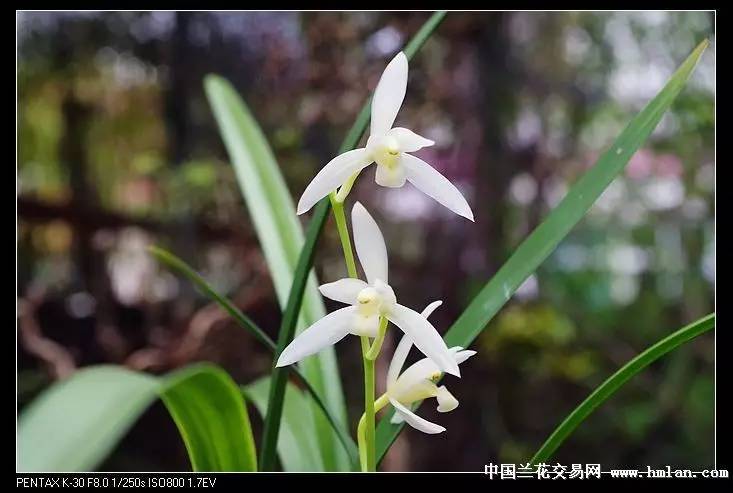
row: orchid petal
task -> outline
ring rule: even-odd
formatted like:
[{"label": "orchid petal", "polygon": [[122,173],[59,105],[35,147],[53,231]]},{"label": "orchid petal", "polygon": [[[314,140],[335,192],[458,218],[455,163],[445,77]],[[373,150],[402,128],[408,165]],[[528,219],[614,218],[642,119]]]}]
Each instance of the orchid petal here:
[{"label": "orchid petal", "polygon": [[403,395],[412,389],[419,386],[426,382],[432,382],[432,377],[437,373],[442,374],[442,370],[429,358],[424,358],[409,366],[399,377],[395,389]]},{"label": "orchid petal", "polygon": [[435,363],[441,371],[460,377],[460,370],[454,358],[450,353],[445,343],[437,331],[428,320],[413,310],[399,304],[395,304],[391,311],[385,316],[396,325],[411,338],[416,347]]},{"label": "orchid petal", "polygon": [[352,305],[356,305],[358,293],[369,285],[367,283],[359,279],[349,278],[345,278],[334,282],[324,284],[319,287],[319,290],[323,296],[333,300]]},{"label": "orchid petal", "polygon": [[414,428],[428,434],[436,434],[445,431],[445,428],[441,426],[426,420],[415,414],[396,400],[390,397],[390,402],[394,407],[397,413],[399,413],[405,421],[407,423]]},{"label": "orchid petal", "polygon": [[460,350],[454,354],[454,357],[457,364],[461,364],[471,357],[478,353],[477,352],[472,350]]},{"label": "orchid petal", "polygon": [[350,331],[351,334],[359,336],[365,336],[374,338],[377,337],[380,323],[380,318],[379,314],[367,315],[363,315],[357,312],[354,318],[354,323]]},{"label": "orchid petal", "polygon": [[[398,412],[394,412],[390,420],[390,423],[399,425],[405,421],[403,416]],[[414,413],[414,412],[419,405],[412,404],[407,406],[406,406],[410,411]]]},{"label": "orchid petal", "polygon": [[421,313],[421,315],[427,319],[434,311],[436,309],[442,305],[442,300],[436,300],[428,305]]},{"label": "orchid petal", "polygon": [[421,136],[406,128],[400,127],[396,127],[389,130],[388,135],[395,138],[399,146],[400,151],[405,152],[414,152],[426,147],[434,145],[434,141]]},{"label": "orchid petal", "polygon": [[445,386],[440,386],[438,390],[436,397],[439,404],[437,410],[442,413],[451,411],[458,407],[459,403],[457,399],[451,394]]},{"label": "orchid petal", "polygon": [[368,152],[363,147],[346,152],[335,157],[320,170],[306,188],[303,193],[299,201],[296,214],[301,215],[311,209],[317,202],[346,182],[351,175],[360,171],[373,162]]},{"label": "orchid petal", "polygon": [[350,306],[338,310],[327,315],[319,320],[299,334],[281,353],[276,366],[278,367],[290,365],[318,352],[327,346],[335,344],[348,334],[353,322],[353,318],[357,311],[356,307]]},{"label": "orchid petal", "polygon": [[406,183],[406,173],[404,167],[399,165],[392,168],[387,167],[382,165],[378,165],[375,176],[375,182],[381,186],[391,188],[400,188]]},{"label": "orchid petal", "polygon": [[402,154],[400,163],[405,170],[407,179],[416,187],[426,194],[434,199],[441,204],[457,214],[474,222],[474,217],[471,209],[466,200],[458,189],[445,177],[426,162],[416,157],[409,154]]},{"label": "orchid petal", "polygon": [[413,343],[409,335],[405,334],[397,345],[388,369],[387,380],[387,389],[389,390],[395,384],[405,362]]},{"label": "orchid petal", "polygon": [[[436,372],[442,371],[434,361],[429,358],[423,358],[410,366],[398,377],[399,388],[404,392],[409,388],[421,384],[422,381],[431,379]],[[470,357],[476,354],[476,351],[468,350],[464,350],[459,346],[449,348],[449,352],[455,360],[457,364],[461,364]]]},{"label": "orchid petal", "polygon": [[386,247],[382,234],[377,224],[371,216],[359,202],[356,202],[352,210],[352,223],[355,248],[362,267],[370,284],[374,284],[377,279],[386,283],[388,280],[388,259]]},{"label": "orchid petal", "polygon": [[[395,384],[403,367],[413,343],[409,335],[404,334],[395,350],[388,370],[387,381],[387,387],[388,389]],[[432,313],[436,309],[443,304],[442,300],[438,300],[431,303],[425,308],[421,314],[426,320]],[[435,368],[439,370],[436,365]]]},{"label": "orchid petal", "polygon": [[405,96],[408,76],[408,60],[403,52],[399,52],[386,67],[375,89],[371,107],[371,135],[383,135],[392,127]]}]

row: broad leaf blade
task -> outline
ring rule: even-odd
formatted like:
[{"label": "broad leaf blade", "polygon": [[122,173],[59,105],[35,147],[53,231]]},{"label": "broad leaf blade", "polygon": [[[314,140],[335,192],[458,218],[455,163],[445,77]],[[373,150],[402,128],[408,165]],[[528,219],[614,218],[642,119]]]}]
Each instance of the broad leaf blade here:
[{"label": "broad leaf blade", "polygon": [[[236,173],[237,178],[269,268],[279,303],[283,309],[287,302],[299,253],[304,243],[303,231],[295,213],[295,207],[277,163],[264,135],[245,104],[231,85],[221,77],[210,75],[205,80],[206,92]],[[342,424],[346,423],[345,405],[334,350],[329,348],[300,362],[303,372],[335,418]],[[342,470],[350,468],[349,462],[329,425],[320,418],[315,418],[327,470]],[[307,280],[304,297],[296,331],[301,331],[325,315],[325,309],[317,285],[315,275],[310,273]]]},{"label": "broad leaf blade", "polygon": [[236,385],[224,371],[211,365],[201,364],[160,377],[150,375],[111,365],[90,367],[80,370],[68,379],[53,385],[27,407],[20,416],[18,433],[19,469],[25,471],[90,471],[101,463],[139,417],[157,397],[162,397],[178,427],[188,451],[194,471],[256,471],[256,454],[249,420],[242,397]]},{"label": "broad leaf blade", "polygon": [[[684,86],[708,43],[704,40],[692,53],[669,80],[665,86],[647,106],[633,118],[613,144],[570,190],[560,203],[550,214],[522,243],[508,260],[478,294],[445,336],[446,345],[468,347],[509,299],[516,290],[552,252],[573,227],[578,223],[612,181],[624,168],[632,156],[647,139]],[[403,427],[389,423],[393,410],[377,426],[377,456],[380,461]]]},{"label": "broad leaf blade", "polygon": [[219,368],[207,365],[179,371],[166,378],[162,398],[177,425],[185,444],[194,471],[256,471],[257,467],[255,446],[248,415],[238,387],[228,374]]}]

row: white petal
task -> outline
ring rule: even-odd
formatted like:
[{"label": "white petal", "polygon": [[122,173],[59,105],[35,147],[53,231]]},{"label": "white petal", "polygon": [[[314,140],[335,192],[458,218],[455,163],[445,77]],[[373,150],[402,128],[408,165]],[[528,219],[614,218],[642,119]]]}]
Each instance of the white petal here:
[{"label": "white petal", "polygon": [[360,279],[349,278],[345,278],[337,281],[321,285],[319,290],[323,296],[333,300],[352,305],[357,304],[357,296],[360,291],[368,286],[368,284]]},{"label": "white petal", "polygon": [[458,407],[459,403],[457,399],[451,394],[445,386],[440,386],[438,390],[436,397],[439,404],[437,408],[438,412],[449,412],[453,410]]},{"label": "white petal", "polygon": [[405,334],[400,341],[395,350],[389,366],[387,378],[387,389],[389,390],[394,384],[399,376],[399,374],[403,367],[413,343],[409,335]]},{"label": "white petal", "polygon": [[[395,424],[400,424],[404,422],[405,421],[403,416],[398,412],[394,412],[390,420],[390,423]],[[411,406],[406,406],[410,411],[414,413],[415,409],[419,406],[413,405],[409,405]]]},{"label": "white petal", "polygon": [[460,377],[460,371],[458,365],[446,346],[444,341],[429,321],[418,313],[410,309],[399,304],[396,304],[387,316],[389,320],[402,329],[405,334],[409,335],[416,347],[435,363],[441,371]]},{"label": "white petal", "polygon": [[386,67],[376,87],[371,107],[371,135],[381,135],[386,133],[392,126],[405,97],[408,74],[408,61],[404,53],[400,51]]},{"label": "white petal", "polygon": [[442,300],[438,300],[429,304],[421,313],[421,315],[427,319],[434,311],[436,309],[442,305]]},{"label": "white petal", "polygon": [[410,366],[400,375],[395,386],[393,386],[394,391],[392,394],[396,397],[400,398],[403,402],[407,401],[405,396],[409,393],[414,395],[416,390],[420,390],[426,392],[427,396],[422,398],[432,397],[437,390],[437,388],[433,382],[432,377],[437,373],[442,373],[441,369],[429,358],[423,358]]},{"label": "white petal", "polygon": [[428,434],[436,434],[445,431],[445,428],[432,422],[428,421],[413,413],[399,402],[391,398],[389,402],[393,405],[395,409],[409,425],[418,430]]},{"label": "white petal", "polygon": [[360,148],[346,152],[335,157],[321,169],[305,189],[299,201],[297,209],[297,214],[302,214],[308,211],[320,200],[336,189],[345,182],[352,174],[361,170],[373,162],[365,148]]},{"label": "white petal", "polygon": [[477,352],[472,350],[458,350],[454,355],[455,360],[459,365],[464,362],[468,359],[476,354],[477,354]]},{"label": "white petal", "polygon": [[[403,367],[413,343],[409,335],[404,334],[395,350],[388,370],[387,383],[387,387],[388,389],[394,385]],[[435,309],[442,305],[442,301],[440,299],[429,304],[423,311],[421,315],[427,319]],[[431,364],[438,370],[437,365]],[[426,378],[424,375],[420,378]],[[432,360],[426,359],[427,362]]]},{"label": "white petal", "polygon": [[350,306],[338,310],[327,315],[309,327],[300,334],[284,349],[279,358],[276,367],[286,366],[297,362],[306,357],[316,353],[326,347],[335,344],[347,335],[353,323],[353,318],[357,310],[357,307]]},{"label": "white petal", "polygon": [[398,164],[395,167],[391,168],[378,164],[375,176],[375,182],[380,186],[392,188],[400,188],[406,183],[406,175],[404,167]]},{"label": "white petal", "polygon": [[414,152],[426,147],[433,146],[435,142],[419,135],[409,129],[401,127],[396,127],[389,130],[388,135],[395,138],[397,141],[401,152]]},{"label": "white petal", "polygon": [[[394,395],[406,394],[411,389],[420,385],[427,380],[431,380],[434,374],[441,371],[437,364],[429,358],[423,358],[410,366],[399,375],[396,384],[392,386],[394,390]],[[477,353],[475,351],[465,350],[461,347],[457,346],[449,349],[449,352],[455,360],[457,364],[461,364],[470,357]]]},{"label": "white petal", "polygon": [[368,316],[363,315],[357,311],[354,317],[354,323],[350,331],[351,334],[359,336],[365,336],[374,338],[377,337],[380,323],[380,318],[379,314],[367,315]]},{"label": "white petal", "polygon": [[461,193],[449,180],[427,163],[420,159],[409,154],[401,154],[401,163],[405,170],[407,179],[416,187],[455,213],[473,221],[474,217],[470,207]]},{"label": "white petal", "polygon": [[386,246],[381,232],[378,226],[372,217],[360,203],[356,202],[352,210],[352,224],[355,247],[359,260],[368,280],[371,285],[378,279],[388,283],[388,260]]}]

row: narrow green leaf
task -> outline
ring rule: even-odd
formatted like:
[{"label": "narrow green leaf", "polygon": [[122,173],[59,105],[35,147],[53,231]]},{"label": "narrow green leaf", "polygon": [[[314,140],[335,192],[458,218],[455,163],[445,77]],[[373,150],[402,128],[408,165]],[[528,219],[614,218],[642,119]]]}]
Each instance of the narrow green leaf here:
[{"label": "narrow green leaf", "polygon": [[207,364],[199,364],[159,377],[110,365],[88,367],[77,372],[68,379],[55,384],[45,391],[20,414],[18,434],[19,469],[25,471],[90,471],[101,463],[139,417],[157,397],[162,398],[178,427],[189,455],[193,471],[256,471],[256,452],[248,415],[240,392],[234,381],[220,368]]},{"label": "narrow green leaf", "polygon": [[[271,377],[271,385],[269,390],[268,411],[265,421],[264,426],[260,457],[260,470],[269,471],[274,468],[275,456],[275,451],[282,413],[285,389],[288,372],[292,370],[288,367],[275,367],[274,363],[287,345],[292,341],[295,331],[296,320],[302,304],[304,291],[306,286],[306,276],[312,265],[315,247],[327,213],[327,205],[319,228],[309,228],[303,250],[296,269],[290,296],[281,323]],[[318,204],[316,212],[324,208],[323,204]]]},{"label": "narrow green leaf", "polygon": [[652,363],[674,349],[709,330],[713,329],[715,325],[715,313],[706,316],[664,338],[638,355],[621,368],[598,387],[578,406],[571,412],[553,432],[533,457],[530,463],[535,464],[548,460],[573,431],[598,407],[608,399],[625,383]]},{"label": "narrow green leaf", "polygon": [[[269,350],[274,353],[276,349],[276,344],[269,336],[248,317],[243,313],[229,300],[210,286],[204,279],[181,259],[173,254],[158,247],[153,246],[148,249],[158,260],[185,277],[196,286],[207,296],[212,299],[242,327],[251,333]],[[291,369],[297,376],[337,435],[352,464],[356,464],[358,460],[358,448],[344,426],[337,422],[299,368],[296,366]]]},{"label": "narrow green leaf", "polygon": [[[293,338],[293,325],[300,308],[306,280],[305,276],[312,266],[314,249],[328,215],[330,203],[328,198],[324,198],[315,208],[306,236],[306,242],[300,252],[290,293],[279,334],[276,354],[276,358]],[[283,398],[288,368],[273,368],[268,409],[260,456],[260,467],[264,470],[270,470],[274,465],[275,451],[282,412]],[[437,12],[432,15],[408,44],[404,51],[409,60],[426,41],[445,16],[445,12]],[[356,146],[369,121],[369,101],[366,102],[340,148],[340,152],[344,152]],[[289,210],[293,210],[292,203]]]},{"label": "narrow green leaf", "polygon": [[213,300],[237,322],[241,326],[250,332],[260,342],[267,347],[270,351],[274,351],[276,347],[274,341],[258,326],[225,297],[212,288],[204,279],[181,259],[172,253],[156,246],[152,246],[147,249],[158,261],[163,263],[186,278],[196,286],[205,295]]},{"label": "narrow green leaf", "polygon": [[[304,241],[301,225],[295,213],[294,203],[272,152],[261,129],[245,104],[231,85],[221,77],[210,75],[205,80],[206,93],[234,167],[238,181],[270,272],[280,305],[284,310],[293,281],[296,262]],[[331,347],[318,354],[303,360],[300,365],[306,377],[338,422],[344,426],[347,422],[342,389],[335,354]],[[341,470],[349,468],[349,459],[344,453],[329,425],[320,418],[316,418],[315,426],[319,429],[319,439],[327,470]],[[325,315],[325,309],[317,285],[315,274],[307,273],[302,312],[297,320],[296,330],[301,331]]]},{"label": "narrow green leaf", "polygon": [[[295,472],[308,471],[322,471],[324,467],[319,447],[316,431],[312,425],[313,421],[312,408],[308,406],[306,396],[292,384],[287,384],[285,393],[282,422],[277,444],[277,451],[285,471]],[[242,388],[242,390],[249,401],[253,403],[264,418],[267,414],[267,409],[270,381],[269,377],[265,377]]]},{"label": "narrow green leaf", "polygon": [[[478,294],[445,336],[446,345],[468,347],[509,299],[516,290],[554,250],[560,242],[581,219],[612,181],[624,168],[632,156],[646,140],[686,83],[708,43],[707,39],[702,42],[672,76],[665,86],[647,106],[633,118],[609,149],[604,152],[594,166],[585,173],[550,214],[522,243],[508,260]],[[377,430],[377,456],[380,461],[404,425],[394,425],[389,422],[393,410],[380,421]]]}]

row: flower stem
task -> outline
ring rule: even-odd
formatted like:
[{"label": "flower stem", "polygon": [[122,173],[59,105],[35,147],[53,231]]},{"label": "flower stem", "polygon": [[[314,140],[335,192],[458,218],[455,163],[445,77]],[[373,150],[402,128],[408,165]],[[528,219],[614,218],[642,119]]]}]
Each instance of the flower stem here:
[{"label": "flower stem", "polygon": [[[359,457],[362,471],[369,471],[366,461],[366,446],[365,448],[366,434],[365,436],[367,417],[365,412],[360,419],[357,431],[357,439],[359,446]],[[374,403],[374,413],[375,413],[382,409],[389,401],[387,394],[382,394]]]},{"label": "flower stem", "polygon": [[351,175],[347,181],[345,182],[337,192],[335,196],[335,201],[339,202],[343,204],[344,201],[351,190],[356,180],[359,175],[360,171]]},{"label": "flower stem", "polygon": [[[361,336],[361,343],[363,360],[365,388],[364,392],[365,400],[365,411],[363,417],[364,422],[361,436],[357,429],[360,460],[362,471],[372,471],[376,470],[375,445],[375,411],[374,407],[375,387],[375,380],[374,361],[366,357],[370,351],[370,344],[368,336]],[[358,274],[344,211],[343,202],[336,199],[336,193],[330,193],[330,199],[343,251],[349,277],[358,279]]]},{"label": "flower stem", "polygon": [[364,371],[365,428],[364,439],[359,449],[362,449],[365,456],[362,466],[362,471],[369,472],[375,471],[376,467],[375,460],[375,409],[374,405],[375,395],[375,376],[374,361],[367,358],[367,354],[369,350],[369,346],[368,337],[361,337]]},{"label": "flower stem", "polygon": [[337,200],[334,193],[330,193],[330,198],[338,232],[342,247],[349,277],[354,278],[358,278],[354,255],[352,247],[344,210],[343,202]]},{"label": "flower stem", "polygon": [[379,354],[385,337],[386,331],[388,324],[388,320],[384,317],[380,317],[380,324],[378,332],[378,335],[375,339],[371,347],[366,354],[366,358],[372,361],[376,360]]}]

